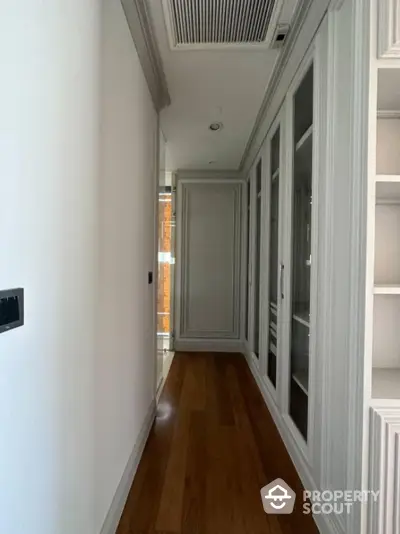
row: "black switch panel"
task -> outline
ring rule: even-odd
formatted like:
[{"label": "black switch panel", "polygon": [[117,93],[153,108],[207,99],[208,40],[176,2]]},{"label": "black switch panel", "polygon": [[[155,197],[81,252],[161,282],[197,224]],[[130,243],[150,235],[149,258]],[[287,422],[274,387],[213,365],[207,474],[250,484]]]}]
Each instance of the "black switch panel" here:
[{"label": "black switch panel", "polygon": [[150,271],[148,273],[148,284],[152,284],[153,282],[153,273],[154,272]]},{"label": "black switch panel", "polygon": [[24,323],[24,290],[21,288],[8,290],[0,291],[0,334],[4,332],[23,325]]}]

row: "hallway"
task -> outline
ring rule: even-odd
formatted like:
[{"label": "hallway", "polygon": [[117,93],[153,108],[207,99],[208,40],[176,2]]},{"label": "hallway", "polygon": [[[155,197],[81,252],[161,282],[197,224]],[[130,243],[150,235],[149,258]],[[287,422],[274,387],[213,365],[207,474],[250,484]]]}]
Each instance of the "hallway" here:
[{"label": "hallway", "polygon": [[[312,534],[318,532],[311,518],[302,514],[301,505],[303,488],[244,358],[236,354],[177,353],[158,406],[158,414],[147,443],[118,529],[117,534]],[[298,498],[293,515],[266,516],[260,501],[260,488],[278,477],[283,478],[296,492]]]}]

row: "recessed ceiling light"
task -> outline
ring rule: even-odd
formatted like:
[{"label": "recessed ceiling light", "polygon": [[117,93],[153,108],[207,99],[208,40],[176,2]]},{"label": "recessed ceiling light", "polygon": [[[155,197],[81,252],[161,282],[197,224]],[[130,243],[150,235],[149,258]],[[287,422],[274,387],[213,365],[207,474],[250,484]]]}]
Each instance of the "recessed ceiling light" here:
[{"label": "recessed ceiling light", "polygon": [[223,125],[221,122],[215,122],[210,124],[209,129],[214,132],[218,131],[222,129]]}]

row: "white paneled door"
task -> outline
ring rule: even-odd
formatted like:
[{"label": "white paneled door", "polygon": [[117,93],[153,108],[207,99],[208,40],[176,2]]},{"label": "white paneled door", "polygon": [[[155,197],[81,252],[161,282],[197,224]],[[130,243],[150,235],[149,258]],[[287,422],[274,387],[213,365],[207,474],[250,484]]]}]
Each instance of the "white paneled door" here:
[{"label": "white paneled door", "polygon": [[178,179],[178,224],[177,291],[176,346],[178,350],[240,350],[240,295],[241,235],[241,205],[243,182],[236,180],[228,180]]}]

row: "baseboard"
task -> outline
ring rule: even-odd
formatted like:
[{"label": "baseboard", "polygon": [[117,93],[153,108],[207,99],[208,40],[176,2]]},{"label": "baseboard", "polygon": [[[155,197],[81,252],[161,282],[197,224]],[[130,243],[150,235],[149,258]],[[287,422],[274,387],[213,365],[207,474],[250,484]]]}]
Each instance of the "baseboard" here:
[{"label": "baseboard", "polygon": [[[305,489],[312,491],[320,489],[315,482],[310,469],[302,453],[298,447],[283,417],[282,417],[274,400],[251,357],[245,351],[244,356],[272,417],[280,435],[289,454],[302,483]],[[335,515],[315,515],[314,520],[321,534],[345,534],[339,523],[335,519]]]},{"label": "baseboard", "polygon": [[171,351],[169,351],[168,356],[164,357],[163,366],[163,375],[160,380],[159,384],[157,388],[156,399],[157,405],[158,403],[161,395],[166,381],[170,370],[175,353]]},{"label": "baseboard", "polygon": [[156,393],[156,402],[158,402],[158,400],[161,394],[165,381],[163,374],[159,379],[157,384]]},{"label": "baseboard", "polygon": [[240,340],[218,339],[181,339],[175,341],[175,350],[183,352],[226,352],[230,353],[235,352],[241,353],[243,350],[243,342]]},{"label": "baseboard", "polygon": [[118,487],[105,520],[100,534],[115,534],[119,524],[122,514],[127,499],[149,434],[156,414],[156,402],[153,400],[147,414],[136,442]]}]

